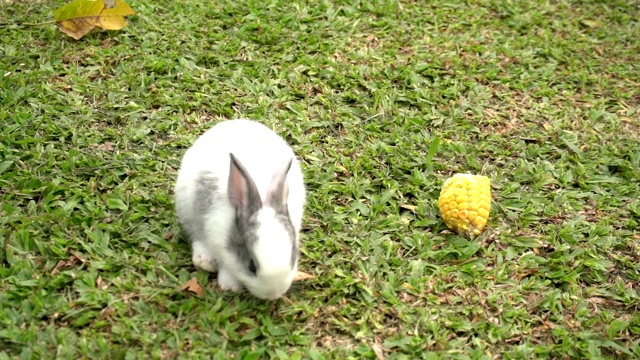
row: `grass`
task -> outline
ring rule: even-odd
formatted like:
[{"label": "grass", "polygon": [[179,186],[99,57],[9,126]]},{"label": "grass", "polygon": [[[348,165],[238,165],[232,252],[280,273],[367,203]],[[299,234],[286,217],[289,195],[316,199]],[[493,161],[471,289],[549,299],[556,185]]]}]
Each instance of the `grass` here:
[{"label": "grass", "polygon": [[[637,0],[513,1],[303,1],[137,1],[128,1],[138,13],[121,32],[93,32],[78,42],[60,33],[55,25],[21,26],[48,20],[63,1],[0,3],[0,258],[0,359],[60,358],[375,359],[423,359],[640,358],[640,4]],[[301,268],[316,278],[296,283],[285,299],[269,302],[217,290],[214,276],[194,268],[173,211],[172,188],[182,154],[195,138],[219,120],[244,116],[262,121],[287,138],[303,163],[309,194],[304,223]],[[489,227],[479,238],[469,241],[449,232],[438,214],[437,197],[444,179],[459,171],[490,176],[494,200]],[[205,290],[202,298],[179,288],[194,275]]]}]

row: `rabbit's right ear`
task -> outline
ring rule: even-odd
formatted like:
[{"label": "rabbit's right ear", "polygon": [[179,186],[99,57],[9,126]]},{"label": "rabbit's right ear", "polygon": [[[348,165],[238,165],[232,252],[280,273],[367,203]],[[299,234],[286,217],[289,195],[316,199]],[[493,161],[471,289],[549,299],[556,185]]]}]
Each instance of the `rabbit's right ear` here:
[{"label": "rabbit's right ear", "polygon": [[230,201],[236,210],[247,216],[251,215],[260,210],[262,204],[258,190],[253,180],[239,160],[230,152],[230,167],[228,183],[228,192]]},{"label": "rabbit's right ear", "polygon": [[281,167],[280,170],[273,175],[271,182],[267,191],[265,205],[273,208],[280,213],[284,214],[288,214],[288,202],[287,202],[289,191],[287,180],[287,176],[292,164],[293,158],[289,158]]}]

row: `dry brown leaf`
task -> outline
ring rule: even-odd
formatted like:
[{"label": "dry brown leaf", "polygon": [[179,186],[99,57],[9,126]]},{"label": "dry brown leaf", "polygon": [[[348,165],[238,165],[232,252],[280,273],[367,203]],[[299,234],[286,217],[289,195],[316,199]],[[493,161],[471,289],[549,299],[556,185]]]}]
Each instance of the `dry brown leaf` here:
[{"label": "dry brown leaf", "polygon": [[98,317],[99,320],[104,320],[108,318],[114,311],[115,309],[112,307],[108,307],[104,309],[103,310]]},{"label": "dry brown leaf", "polygon": [[114,149],[113,144],[109,142],[108,142],[99,146],[99,149],[105,151],[113,151]]},{"label": "dry brown leaf", "polygon": [[83,263],[86,261],[74,253],[66,260],[60,260],[52,270],[50,274],[53,275],[57,274],[63,267],[68,266],[73,266],[77,264],[78,263]]},{"label": "dry brown leaf", "polygon": [[312,275],[304,272],[298,271],[295,276],[293,280],[294,281],[299,281],[316,278]]},{"label": "dry brown leaf", "polygon": [[402,204],[401,207],[402,208],[412,211],[415,211],[417,208],[418,207],[414,205]]},{"label": "dry brown leaf", "polygon": [[280,298],[284,303],[285,305],[289,306],[293,304],[293,303],[287,296],[283,296]]},{"label": "dry brown leaf", "polygon": [[72,253],[73,257],[82,263],[84,263],[87,261],[84,258],[76,253]]},{"label": "dry brown leaf", "polygon": [[603,56],[604,54],[603,48],[599,46],[595,46],[594,49],[594,50],[599,56]]},{"label": "dry brown leaf", "polygon": [[183,286],[179,289],[183,291],[185,290],[189,291],[199,296],[203,296],[204,294],[202,287],[199,285],[196,277],[193,277],[183,285]]},{"label": "dry brown leaf", "polygon": [[371,346],[376,356],[377,360],[384,360],[385,358],[383,348],[381,344],[377,338],[372,346]]},{"label": "dry brown leaf", "polygon": [[52,271],[51,270],[51,275],[55,275],[62,267],[66,265],[66,262],[64,260],[60,260],[56,265]]},{"label": "dry brown leaf", "polygon": [[101,277],[102,276],[98,276],[98,277],[96,281],[96,285],[98,289],[103,290],[107,289],[109,286],[109,284],[104,281]]}]

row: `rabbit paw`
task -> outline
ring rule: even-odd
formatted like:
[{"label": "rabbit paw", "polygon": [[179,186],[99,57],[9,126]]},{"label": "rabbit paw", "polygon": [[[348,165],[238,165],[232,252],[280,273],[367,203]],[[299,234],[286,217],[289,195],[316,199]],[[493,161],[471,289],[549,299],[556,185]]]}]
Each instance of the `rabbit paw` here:
[{"label": "rabbit paw", "polygon": [[214,258],[207,253],[203,248],[195,244],[194,244],[193,248],[193,252],[192,261],[195,266],[209,272],[217,272],[217,264]]},{"label": "rabbit paw", "polygon": [[203,255],[201,254],[195,254],[192,259],[194,265],[197,267],[209,272],[216,272],[217,270],[217,265],[214,259]]},{"label": "rabbit paw", "polygon": [[226,271],[222,270],[218,272],[218,279],[217,277],[219,287],[223,290],[230,290],[236,292],[242,290],[243,286],[234,278],[232,274]]}]

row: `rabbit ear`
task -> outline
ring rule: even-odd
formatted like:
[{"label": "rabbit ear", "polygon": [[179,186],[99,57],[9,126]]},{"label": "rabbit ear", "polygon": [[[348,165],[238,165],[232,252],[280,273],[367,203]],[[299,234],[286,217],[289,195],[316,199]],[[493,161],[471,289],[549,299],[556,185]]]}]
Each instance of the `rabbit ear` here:
[{"label": "rabbit ear", "polygon": [[262,207],[262,203],[259,194],[258,190],[253,180],[239,160],[230,152],[230,168],[228,184],[228,190],[229,198],[234,207],[239,210],[244,214],[249,215],[255,213]]},{"label": "rabbit ear", "polygon": [[293,158],[290,158],[281,168],[280,170],[273,175],[271,182],[267,191],[265,205],[272,207],[279,213],[288,213],[288,206],[287,202],[289,190],[288,189],[287,176],[292,164]]}]

